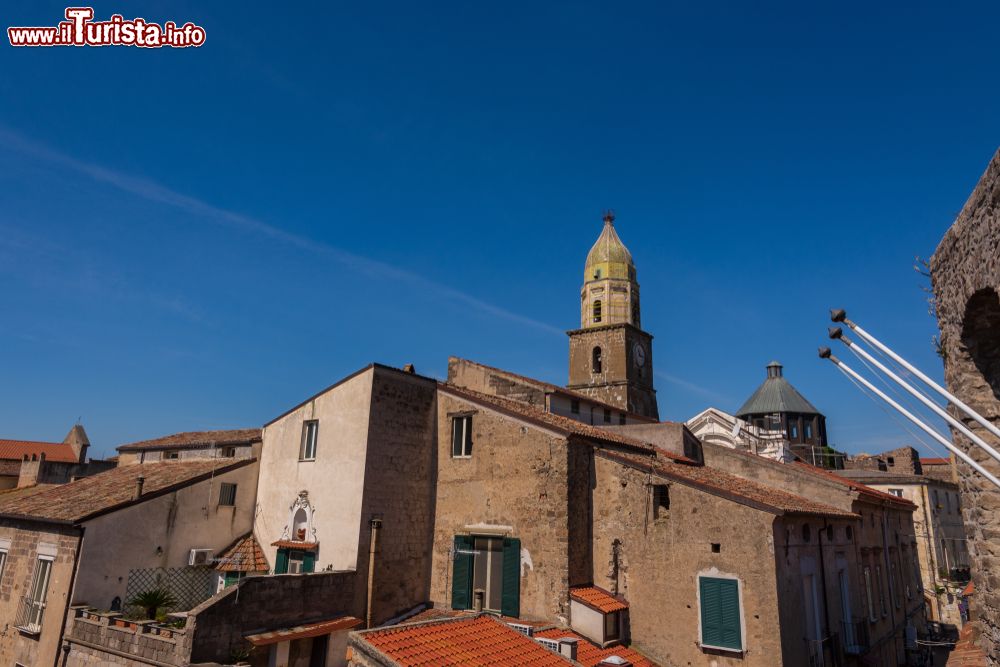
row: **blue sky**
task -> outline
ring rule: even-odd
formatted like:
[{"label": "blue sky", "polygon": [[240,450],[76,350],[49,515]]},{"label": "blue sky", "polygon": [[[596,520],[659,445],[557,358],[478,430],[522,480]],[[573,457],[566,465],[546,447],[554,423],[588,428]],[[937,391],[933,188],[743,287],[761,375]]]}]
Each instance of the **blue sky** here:
[{"label": "blue sky", "polygon": [[[828,416],[831,443],[848,451],[877,450],[913,441],[897,424],[814,354],[825,339],[828,307],[840,306],[922,367],[941,375],[930,339],[936,330],[913,258],[930,256],[1000,142],[1000,89],[994,85],[996,6],[869,3],[687,6],[695,3],[241,3],[242,11],[213,2],[95,2],[98,19],[114,13],[203,25],[208,42],[200,49],[69,48],[0,50],[0,437],[57,440],[81,417],[99,454],[128,441],[193,429],[261,425],[308,395],[371,361],[415,365],[420,373],[442,377],[451,353],[560,383],[568,376],[566,330],[578,326],[583,261],[608,207],[637,262],[645,328],[652,332],[661,417],[682,421],[711,404],[732,411],[756,388],[771,358],[784,362],[786,376]],[[33,1],[8,3],[4,25],[56,25],[66,4]]]}]

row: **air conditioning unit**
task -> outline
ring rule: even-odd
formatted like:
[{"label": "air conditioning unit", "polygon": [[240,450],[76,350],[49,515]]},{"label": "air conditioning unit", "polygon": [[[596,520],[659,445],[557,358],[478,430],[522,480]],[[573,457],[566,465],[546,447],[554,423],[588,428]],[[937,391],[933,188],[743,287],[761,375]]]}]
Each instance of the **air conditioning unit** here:
[{"label": "air conditioning unit", "polygon": [[191,549],[189,555],[188,566],[209,566],[213,558],[213,550],[209,549]]}]

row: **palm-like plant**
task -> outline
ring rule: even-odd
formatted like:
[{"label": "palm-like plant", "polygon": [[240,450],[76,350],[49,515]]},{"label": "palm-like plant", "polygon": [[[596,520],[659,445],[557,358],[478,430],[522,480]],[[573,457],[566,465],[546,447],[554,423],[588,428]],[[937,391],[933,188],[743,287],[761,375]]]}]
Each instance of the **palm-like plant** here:
[{"label": "palm-like plant", "polygon": [[128,604],[133,606],[142,608],[146,613],[148,619],[156,619],[158,609],[165,607],[170,607],[178,603],[175,597],[169,590],[162,588],[154,588],[141,592],[130,599]]}]

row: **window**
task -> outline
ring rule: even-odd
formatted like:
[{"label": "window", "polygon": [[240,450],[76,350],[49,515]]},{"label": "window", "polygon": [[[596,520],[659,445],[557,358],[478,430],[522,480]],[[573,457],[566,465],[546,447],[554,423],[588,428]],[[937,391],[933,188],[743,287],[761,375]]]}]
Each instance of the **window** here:
[{"label": "window", "polygon": [[51,571],[53,558],[48,556],[39,556],[36,562],[34,574],[27,594],[22,600],[17,621],[17,627],[27,632],[35,634],[40,634]]},{"label": "window", "polygon": [[622,425],[626,425],[626,414],[624,413],[620,413],[619,416],[619,424]]},{"label": "window", "polygon": [[315,565],[315,552],[297,549],[279,548],[277,554],[275,565],[275,574],[291,574],[310,573],[314,571]]},{"label": "window", "polygon": [[222,483],[220,487],[219,498],[219,506],[235,506],[236,493],[238,485],[230,483]]},{"label": "window", "polygon": [[221,452],[221,456],[225,458],[234,458],[236,455],[236,447],[224,447]]},{"label": "window", "polygon": [[738,580],[708,577],[699,577],[699,598],[701,629],[701,644],[706,647],[731,650],[742,651],[741,611]]},{"label": "window", "polygon": [[456,536],[454,540],[454,568],[452,582],[452,608],[457,609],[474,609],[476,602],[476,596],[481,594],[483,609],[500,613],[506,616],[519,617],[521,554],[520,539],[483,536]]},{"label": "window", "polygon": [[601,278],[602,274],[601,269],[599,268],[595,270],[594,275],[594,279],[596,280]]},{"label": "window", "polygon": [[790,421],[788,425],[788,438],[791,440],[797,440],[799,436],[798,435],[798,425],[797,421]]},{"label": "window", "polygon": [[653,515],[655,519],[666,517],[670,506],[669,493],[669,489],[668,485],[662,484],[658,484],[652,486],[653,498]]},{"label": "window", "polygon": [[599,299],[593,302],[593,323],[600,323],[602,320],[602,303]]},{"label": "window", "polygon": [[863,570],[865,585],[866,598],[867,602],[869,620],[871,623],[875,623],[877,619],[875,612],[874,601],[872,587],[871,571],[869,566],[865,566]]},{"label": "window", "polygon": [[803,426],[803,436],[805,440],[811,440],[813,436],[812,431],[813,431],[812,426],[812,421],[806,421]]},{"label": "window", "polygon": [[606,613],[604,617],[604,640],[605,642],[617,639],[619,638],[619,612]]},{"label": "window", "polygon": [[5,549],[0,551],[0,580],[2,580],[6,564],[7,557],[9,552]]},{"label": "window", "polygon": [[602,373],[602,351],[600,347],[594,347],[592,351],[592,373]]},{"label": "window", "polygon": [[807,543],[811,541],[811,528],[809,524],[803,524],[802,529],[802,540]]},{"label": "window", "polygon": [[884,591],[881,568],[880,564],[875,566],[875,582],[878,590],[879,604],[883,617],[888,615],[888,610],[887,603]]},{"label": "window", "polygon": [[318,430],[318,420],[308,420],[303,423],[303,431],[299,459],[302,461],[313,461],[316,457]]},{"label": "window", "polygon": [[571,414],[580,414],[580,401],[577,399],[571,399]]},{"label": "window", "polygon": [[901,605],[899,593],[896,588],[897,584],[896,575],[896,564],[895,560],[890,560],[889,581],[890,593],[893,597],[893,601],[896,608],[899,609]]},{"label": "window", "polygon": [[611,411],[609,408],[605,408],[604,411],[604,422],[607,423],[611,423]]},{"label": "window", "polygon": [[471,457],[472,443],[472,415],[465,415],[452,418],[452,458],[466,458]]},{"label": "window", "polygon": [[887,456],[887,462],[890,467],[894,467],[895,463],[894,458],[893,456],[889,456],[888,458]]},{"label": "window", "polygon": [[891,495],[902,498],[903,496],[903,489],[893,488],[891,488],[888,490]]},{"label": "window", "polygon": [[179,459],[179,450],[170,450],[163,453],[163,459],[168,460],[175,460]]}]

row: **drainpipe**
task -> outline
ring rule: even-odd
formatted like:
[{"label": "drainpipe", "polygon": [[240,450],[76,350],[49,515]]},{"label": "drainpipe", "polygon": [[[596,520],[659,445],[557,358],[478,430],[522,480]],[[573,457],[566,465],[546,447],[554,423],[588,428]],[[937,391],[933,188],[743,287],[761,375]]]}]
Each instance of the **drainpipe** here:
[{"label": "drainpipe", "polygon": [[[831,638],[829,603],[827,589],[827,584],[824,555],[823,542],[823,533],[827,530],[828,521],[824,518],[823,528],[819,532],[818,546],[819,554],[819,560],[824,610],[825,630],[827,638]],[[831,645],[831,651],[834,657],[834,662],[839,665],[836,651],[833,650]]]},{"label": "drainpipe", "polygon": [[381,518],[372,518],[370,522],[370,544],[368,570],[367,593],[366,616],[366,628],[369,629],[373,627],[372,619],[375,558],[378,535],[382,524]]}]

